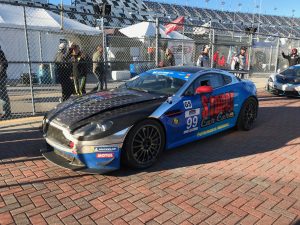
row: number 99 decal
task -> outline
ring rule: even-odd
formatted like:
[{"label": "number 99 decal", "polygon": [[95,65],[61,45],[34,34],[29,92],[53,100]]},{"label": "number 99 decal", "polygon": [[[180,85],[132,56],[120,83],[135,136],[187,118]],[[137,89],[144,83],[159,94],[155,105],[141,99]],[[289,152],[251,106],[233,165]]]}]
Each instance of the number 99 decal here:
[{"label": "number 99 decal", "polygon": [[187,125],[186,129],[189,130],[189,129],[197,127],[198,123],[198,116],[194,116],[192,117],[188,117],[187,120]]}]

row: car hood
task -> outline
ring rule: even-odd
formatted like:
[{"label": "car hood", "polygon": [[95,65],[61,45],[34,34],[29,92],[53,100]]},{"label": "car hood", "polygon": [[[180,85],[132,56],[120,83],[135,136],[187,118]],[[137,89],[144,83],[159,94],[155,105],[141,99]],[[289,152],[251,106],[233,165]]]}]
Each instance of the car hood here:
[{"label": "car hood", "polygon": [[[72,131],[90,122],[120,118],[125,115],[132,118],[141,119],[141,117],[148,117],[166,98],[166,96],[161,96],[138,91],[123,89],[114,89],[116,90],[90,94],[82,97],[71,99],[59,105],[53,110],[48,113],[47,116],[48,121],[56,123]],[[119,121],[120,123],[124,123],[124,121]],[[130,119],[126,119],[129,123]],[[135,121],[131,121],[132,124]]]},{"label": "car hood", "polygon": [[276,77],[277,82],[284,84],[300,84],[300,77],[292,76],[284,76],[286,75],[277,74]]}]

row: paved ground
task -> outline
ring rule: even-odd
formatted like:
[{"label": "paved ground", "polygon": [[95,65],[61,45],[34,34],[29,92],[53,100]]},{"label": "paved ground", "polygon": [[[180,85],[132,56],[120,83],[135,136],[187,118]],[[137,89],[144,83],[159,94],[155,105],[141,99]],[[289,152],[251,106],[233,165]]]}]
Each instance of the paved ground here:
[{"label": "paved ground", "polygon": [[273,97],[262,92],[260,96],[260,107],[259,116],[255,129],[248,132],[228,131],[213,137],[178,148],[163,154],[159,162],[153,167],[144,171],[133,171],[126,168],[108,175],[84,175],[59,168],[44,160],[39,153],[39,148],[43,146],[41,135],[37,128],[40,123],[25,119],[19,126],[17,121],[0,122],[0,224],[14,223],[19,224],[95,224],[163,224],[277,224],[300,224],[300,99]]}]

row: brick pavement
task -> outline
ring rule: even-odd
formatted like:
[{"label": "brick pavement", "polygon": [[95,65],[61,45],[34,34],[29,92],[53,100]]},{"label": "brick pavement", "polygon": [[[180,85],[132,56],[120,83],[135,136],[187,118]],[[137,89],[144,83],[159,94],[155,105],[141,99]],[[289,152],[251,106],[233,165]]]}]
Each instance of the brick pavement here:
[{"label": "brick pavement", "polygon": [[90,175],[80,174],[57,167],[43,159],[38,150],[44,144],[37,128],[40,122],[34,122],[29,125],[11,125],[12,122],[1,122],[0,130],[0,224],[128,224],[265,224],[300,224],[300,99],[273,97],[262,92],[260,96],[260,106],[259,117],[255,129],[249,132],[227,131],[221,134],[164,153],[156,165],[144,171],[134,171],[125,168],[107,175]]}]

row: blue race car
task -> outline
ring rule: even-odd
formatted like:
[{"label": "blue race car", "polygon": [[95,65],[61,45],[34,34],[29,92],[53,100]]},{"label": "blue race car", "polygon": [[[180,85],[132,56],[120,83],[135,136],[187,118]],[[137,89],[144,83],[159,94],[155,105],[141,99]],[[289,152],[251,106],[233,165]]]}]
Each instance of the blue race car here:
[{"label": "blue race car", "polygon": [[119,87],[110,91],[89,94],[82,97],[73,98],[59,105],[45,116],[43,123],[43,132],[48,146],[43,152],[44,157],[58,165],[75,170],[102,173],[119,169],[121,162],[131,167],[138,168],[146,168],[155,163],[163,150],[173,148],[211,135],[235,127],[242,130],[251,130],[257,117],[258,105],[255,86],[252,82],[238,79],[230,73],[222,70],[182,66],[150,70],[135,77]]}]

